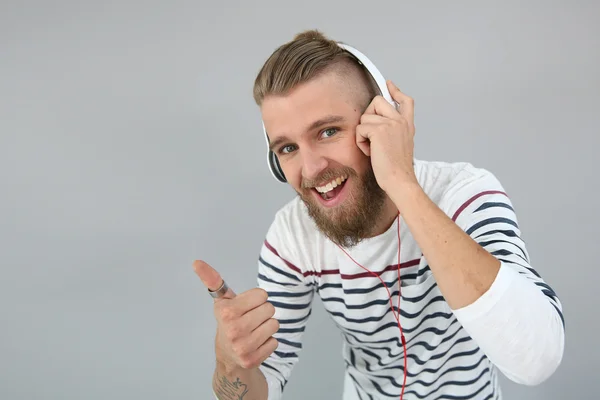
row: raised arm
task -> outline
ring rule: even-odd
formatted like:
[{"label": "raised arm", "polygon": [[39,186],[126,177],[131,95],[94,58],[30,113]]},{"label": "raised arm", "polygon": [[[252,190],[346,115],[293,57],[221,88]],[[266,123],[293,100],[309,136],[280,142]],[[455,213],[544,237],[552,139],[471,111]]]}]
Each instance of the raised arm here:
[{"label": "raised arm", "polygon": [[[222,298],[215,299],[214,311],[217,323],[215,342],[216,362],[212,385],[216,398],[220,400],[281,400],[285,386],[299,357],[299,353],[302,348],[302,338],[311,310],[315,286],[309,274],[302,271],[293,236],[288,223],[284,223],[280,213],[271,226],[261,247],[258,262],[258,287],[236,295],[230,288]],[[209,290],[214,291],[223,284],[223,280],[217,271],[201,260],[194,263],[195,271]]]},{"label": "raised arm", "polygon": [[564,344],[564,323],[561,304],[555,292],[531,266],[513,207],[502,186],[492,174],[485,172],[464,180],[446,194],[445,210],[441,210],[417,187],[403,187],[404,191],[393,196],[429,264],[441,291],[459,321],[495,365],[510,379],[518,383],[533,385],[541,383],[556,370],[562,359]]},{"label": "raised arm", "polygon": [[[217,326],[215,341],[216,364],[212,382],[212,387],[217,400],[268,400],[268,389],[266,379],[258,367],[276,348],[277,342],[272,336],[278,329],[278,322],[272,318],[274,311],[273,306],[267,302],[267,294],[264,290],[256,288],[237,295],[230,288],[222,297],[215,299],[214,310]],[[214,292],[222,286],[223,280],[218,272],[206,263],[202,261],[195,261],[194,270],[209,290]]]}]

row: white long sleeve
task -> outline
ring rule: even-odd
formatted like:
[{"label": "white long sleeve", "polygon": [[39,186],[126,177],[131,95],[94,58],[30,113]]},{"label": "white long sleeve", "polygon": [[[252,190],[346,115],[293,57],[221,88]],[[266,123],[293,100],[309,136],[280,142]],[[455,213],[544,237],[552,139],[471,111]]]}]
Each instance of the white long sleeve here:
[{"label": "white long sleeve", "polygon": [[457,318],[464,328],[478,343],[481,348],[502,373],[514,382],[527,385],[537,385],[546,380],[557,368],[561,362],[564,348],[564,333],[563,324],[559,314],[548,299],[532,281],[527,279],[512,268],[503,263],[491,288],[473,304],[454,311]]},{"label": "white long sleeve", "polygon": [[532,267],[512,203],[499,182],[491,173],[485,173],[472,179],[452,193],[454,200],[454,219],[472,238],[501,262],[501,268],[490,289],[471,305],[453,311],[459,322],[501,372],[514,382],[527,385],[536,385],[547,379],[558,367],[563,357],[565,334],[561,303],[553,289],[543,279],[540,273]]}]

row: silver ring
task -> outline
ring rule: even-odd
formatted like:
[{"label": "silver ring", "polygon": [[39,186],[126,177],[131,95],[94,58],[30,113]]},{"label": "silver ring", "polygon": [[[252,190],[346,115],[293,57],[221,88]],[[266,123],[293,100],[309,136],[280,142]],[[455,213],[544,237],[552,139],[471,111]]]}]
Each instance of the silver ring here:
[{"label": "silver ring", "polygon": [[209,293],[211,297],[216,299],[217,298],[223,297],[225,295],[229,288],[226,282],[223,280],[221,287],[220,287],[214,291],[208,290]]}]

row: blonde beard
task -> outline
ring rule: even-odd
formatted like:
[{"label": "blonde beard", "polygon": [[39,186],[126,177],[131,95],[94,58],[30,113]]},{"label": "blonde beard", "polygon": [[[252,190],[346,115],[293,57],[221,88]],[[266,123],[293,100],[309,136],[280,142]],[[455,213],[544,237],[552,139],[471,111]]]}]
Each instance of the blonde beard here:
[{"label": "blonde beard", "polygon": [[[384,209],[386,194],[378,185],[372,169],[368,169],[362,177],[358,176],[354,170],[345,167],[344,172],[352,182],[353,188],[343,203],[332,209],[325,208],[315,199],[310,189],[305,189],[304,193],[297,192],[306,206],[309,214],[321,232],[335,243],[345,248],[351,248],[370,235],[382,216]],[[330,173],[326,175],[334,175]]]}]

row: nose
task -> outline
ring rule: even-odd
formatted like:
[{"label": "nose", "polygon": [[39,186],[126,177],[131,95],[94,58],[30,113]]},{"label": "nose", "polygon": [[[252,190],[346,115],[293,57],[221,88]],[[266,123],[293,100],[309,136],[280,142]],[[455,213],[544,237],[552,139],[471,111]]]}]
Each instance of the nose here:
[{"label": "nose", "polygon": [[302,152],[302,174],[305,179],[311,180],[317,177],[321,172],[327,168],[328,164],[328,160],[316,151],[311,149]]}]

